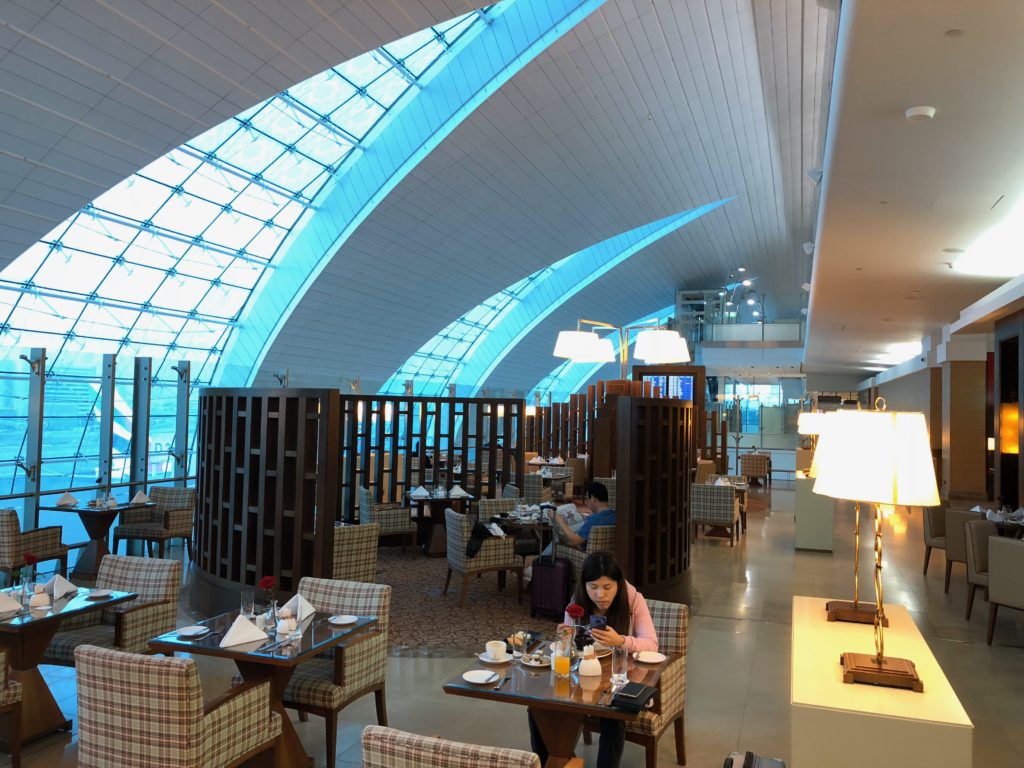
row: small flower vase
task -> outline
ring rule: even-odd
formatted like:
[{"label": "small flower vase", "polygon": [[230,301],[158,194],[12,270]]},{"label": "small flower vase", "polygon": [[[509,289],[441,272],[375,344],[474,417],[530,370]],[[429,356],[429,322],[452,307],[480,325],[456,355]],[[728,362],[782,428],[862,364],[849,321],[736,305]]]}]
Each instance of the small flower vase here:
[{"label": "small flower vase", "polygon": [[31,598],[34,593],[34,566],[23,566],[20,573],[21,581],[21,604],[28,605]]}]

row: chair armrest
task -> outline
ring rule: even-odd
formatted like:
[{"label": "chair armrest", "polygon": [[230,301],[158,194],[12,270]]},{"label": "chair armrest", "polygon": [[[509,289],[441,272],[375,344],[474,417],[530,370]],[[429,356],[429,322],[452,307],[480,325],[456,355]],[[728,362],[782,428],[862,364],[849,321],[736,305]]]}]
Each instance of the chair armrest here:
[{"label": "chair armrest", "polygon": [[334,654],[334,683],[342,688],[345,684],[345,652],[354,648],[362,643],[366,642],[381,635],[381,631],[371,631],[359,635],[348,641],[342,642],[333,648]]},{"label": "chair armrest", "polygon": [[378,523],[382,534],[394,531],[403,531],[415,526],[412,522],[409,510],[401,506],[376,506],[372,512],[373,522]]},{"label": "chair armrest", "polygon": [[206,738],[203,750],[202,765],[231,765],[235,759],[280,734],[280,722],[274,730],[270,707],[270,681],[250,681],[234,687],[205,708],[204,715]]},{"label": "chair armrest", "polygon": [[61,543],[62,529],[59,525],[29,530],[21,534],[19,543],[23,552],[31,552],[43,559],[50,559],[64,555],[68,549]]},{"label": "chair armrest", "polygon": [[148,524],[153,522],[153,516],[149,508],[143,508],[139,509],[128,509],[120,513],[119,525],[127,525]]},{"label": "chair armrest", "polygon": [[165,511],[162,523],[164,528],[171,531],[191,532],[193,525],[193,513],[191,509],[184,508]]},{"label": "chair armrest", "polygon": [[148,650],[147,640],[171,630],[174,628],[176,616],[176,605],[170,601],[138,603],[123,609],[113,608],[115,623],[114,645],[119,650],[140,653]]}]

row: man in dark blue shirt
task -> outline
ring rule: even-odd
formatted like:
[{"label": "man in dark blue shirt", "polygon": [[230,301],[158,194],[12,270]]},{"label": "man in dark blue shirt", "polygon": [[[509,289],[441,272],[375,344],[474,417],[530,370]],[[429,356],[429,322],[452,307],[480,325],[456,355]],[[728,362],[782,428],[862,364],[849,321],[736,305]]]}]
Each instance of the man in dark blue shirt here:
[{"label": "man in dark blue shirt", "polygon": [[586,485],[584,493],[586,505],[591,512],[576,531],[572,530],[560,515],[553,516],[554,524],[558,526],[562,540],[571,545],[580,548],[585,547],[591,529],[596,526],[609,525],[615,525],[616,511],[608,506],[608,489],[600,482],[591,482]]}]

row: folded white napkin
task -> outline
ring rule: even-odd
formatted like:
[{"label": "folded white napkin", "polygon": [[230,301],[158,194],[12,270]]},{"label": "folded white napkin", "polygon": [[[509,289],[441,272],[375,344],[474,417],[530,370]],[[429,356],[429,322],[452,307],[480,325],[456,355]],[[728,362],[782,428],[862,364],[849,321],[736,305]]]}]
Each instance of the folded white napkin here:
[{"label": "folded white napkin", "polygon": [[1019,520],[1024,518],[1024,507],[1019,508],[1009,515],[1011,519]]},{"label": "folded white napkin", "polygon": [[455,485],[449,493],[449,496],[453,498],[464,498],[469,496],[470,494],[466,491],[459,485]]},{"label": "folded white napkin", "polygon": [[537,465],[546,463],[546,460],[542,457],[538,455],[532,458],[528,463],[532,465]]},{"label": "folded white napkin", "polygon": [[267,635],[264,631],[257,628],[250,620],[243,616],[239,615],[220,642],[220,647],[225,648],[257,641],[266,641]]},{"label": "folded white napkin", "polygon": [[148,503],[151,499],[142,491],[138,491],[132,498],[130,503],[137,504]]},{"label": "folded white napkin", "polygon": [[66,492],[60,497],[56,503],[59,506],[72,506],[77,504],[78,502],[77,498],[70,494]]},{"label": "folded white napkin", "polygon": [[62,576],[57,574],[44,584],[44,589],[46,593],[51,595],[56,599],[60,599],[67,595],[77,593],[78,588],[72,583]]},{"label": "folded white napkin", "polygon": [[300,622],[316,613],[316,609],[300,594],[295,594],[282,608],[290,610],[292,615]]},{"label": "folded white napkin", "polygon": [[715,483],[716,486],[726,486],[730,485],[729,481],[724,478],[719,478]]},{"label": "folded white napkin", "polygon": [[986,519],[990,521],[1001,522],[1005,520],[1004,514],[1000,511],[986,510],[985,515]]},{"label": "folded white napkin", "polygon": [[410,498],[425,498],[429,497],[429,492],[421,485],[410,492]]},{"label": "folded white napkin", "polygon": [[559,455],[549,460],[549,464],[560,465],[564,465],[565,461]]},{"label": "folded white napkin", "polygon": [[980,506],[981,505],[976,505],[970,509],[970,511],[975,512],[981,512],[982,510]]},{"label": "folded white napkin", "polygon": [[454,474],[461,474],[462,470],[462,465],[457,463],[453,469]]},{"label": "folded white napkin", "polygon": [[4,613],[12,611],[20,611],[22,607],[21,603],[13,598],[7,593],[0,593],[0,613]]},{"label": "folded white napkin", "polygon": [[506,536],[505,532],[503,531],[497,523],[489,523],[488,530],[495,536],[501,538],[505,538]]}]

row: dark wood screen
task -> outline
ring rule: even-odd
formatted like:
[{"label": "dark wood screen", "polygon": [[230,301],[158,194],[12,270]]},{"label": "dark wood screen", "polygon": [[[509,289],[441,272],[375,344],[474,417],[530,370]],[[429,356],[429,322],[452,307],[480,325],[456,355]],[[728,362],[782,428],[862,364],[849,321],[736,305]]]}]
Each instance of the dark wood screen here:
[{"label": "dark wood screen", "polygon": [[282,592],[294,591],[302,575],[328,576],[332,566],[333,525],[337,503],[338,393],[332,390],[206,389],[200,391],[198,476],[197,567],[213,577],[245,585],[255,585],[263,576],[274,575]]},{"label": "dark wood screen", "polygon": [[619,397],[616,404],[617,450],[617,556],[629,579],[645,596],[679,601],[684,598],[683,588],[689,563],[688,508],[690,473],[696,447],[695,409],[689,401],[655,398]]},{"label": "dark wood screen", "polygon": [[[341,395],[341,441],[339,463],[341,517],[350,522],[357,518],[358,486],[368,487],[378,501],[403,501],[405,492],[421,484],[428,485],[443,482],[450,488],[456,482],[476,498],[499,496],[501,484],[512,482],[523,488],[523,446],[525,402],[519,399],[471,398],[435,398],[380,395]],[[426,472],[428,452],[432,455],[430,472]],[[441,453],[448,454],[443,470],[440,463]],[[456,466],[461,466],[461,474],[455,475]]]}]

